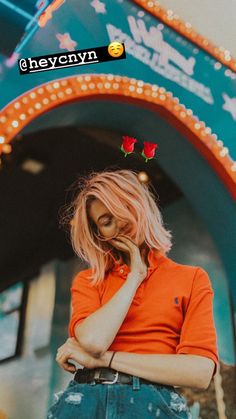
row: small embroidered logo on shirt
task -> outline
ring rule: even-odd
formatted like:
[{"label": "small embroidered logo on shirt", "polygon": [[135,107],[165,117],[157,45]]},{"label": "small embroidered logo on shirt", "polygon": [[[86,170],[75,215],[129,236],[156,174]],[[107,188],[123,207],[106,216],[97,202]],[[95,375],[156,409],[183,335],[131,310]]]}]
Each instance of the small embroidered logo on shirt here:
[{"label": "small embroidered logo on shirt", "polygon": [[179,304],[179,302],[178,297],[175,297],[174,302],[175,304]]}]

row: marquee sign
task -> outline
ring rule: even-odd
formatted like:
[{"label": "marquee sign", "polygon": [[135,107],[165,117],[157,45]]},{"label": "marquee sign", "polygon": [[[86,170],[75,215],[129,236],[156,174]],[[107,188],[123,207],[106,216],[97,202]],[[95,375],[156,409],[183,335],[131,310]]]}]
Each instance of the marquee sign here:
[{"label": "marquee sign", "polygon": [[[232,159],[236,159],[235,131],[236,119],[236,76],[235,72],[211,55],[164,23],[158,18],[137,5],[138,1],[134,2],[123,0],[90,1],[84,0],[70,0],[70,2],[57,2],[52,14],[43,27],[38,26],[30,38],[22,40],[22,44],[18,46],[10,64],[3,60],[0,63],[0,77],[1,89],[0,106],[4,107],[16,97],[38,85],[49,82],[59,77],[86,74],[117,74],[162,87],[176,97],[186,108],[191,110],[196,121],[204,121],[205,125],[223,142],[225,153],[229,153]],[[14,62],[24,57],[29,57],[59,53],[63,51],[71,51],[97,47],[108,44],[113,41],[118,41],[125,44],[126,59],[117,62],[102,63],[97,66],[88,66],[61,69],[60,76],[54,71],[28,75],[23,81]],[[143,0],[143,4],[151,6],[152,1],[147,3]]]}]

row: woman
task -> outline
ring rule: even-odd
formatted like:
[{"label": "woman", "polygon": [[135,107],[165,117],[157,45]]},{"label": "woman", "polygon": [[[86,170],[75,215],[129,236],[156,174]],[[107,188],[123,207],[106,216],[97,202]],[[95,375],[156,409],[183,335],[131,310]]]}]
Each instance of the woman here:
[{"label": "woman", "polygon": [[[76,254],[89,264],[90,268],[79,272],[75,277],[71,288],[72,298],[72,314],[69,326],[69,338],[57,351],[56,361],[64,370],[77,374],[48,413],[48,418],[67,419],[144,418],[187,418],[191,417],[185,398],[176,391],[175,387],[186,386],[201,389],[207,389],[216,371],[218,359],[215,330],[212,311],[213,292],[208,274],[201,267],[178,264],[166,256],[171,247],[171,232],[165,229],[154,195],[147,185],[140,183],[137,174],[130,170],[109,170],[99,173],[94,172],[84,179],[81,190],[72,204],[73,218],[71,225],[71,241]],[[73,362],[79,363],[83,368],[77,370]]]}]

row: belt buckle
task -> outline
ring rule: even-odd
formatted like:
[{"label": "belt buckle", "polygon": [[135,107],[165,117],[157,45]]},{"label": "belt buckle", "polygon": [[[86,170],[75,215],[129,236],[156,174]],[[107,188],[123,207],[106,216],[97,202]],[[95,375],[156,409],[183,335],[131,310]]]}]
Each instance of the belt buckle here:
[{"label": "belt buckle", "polygon": [[[114,380],[110,381],[109,380],[105,381],[106,380],[100,380],[101,383],[104,384],[113,384],[117,382],[119,374],[118,370],[114,375],[115,375],[115,376]],[[94,379],[99,381],[100,378],[100,374],[101,370],[99,371],[100,370],[96,370],[94,377]]]},{"label": "belt buckle", "polygon": [[115,377],[113,381],[102,381],[102,384],[113,384],[117,382],[119,374],[118,370],[114,375]]}]

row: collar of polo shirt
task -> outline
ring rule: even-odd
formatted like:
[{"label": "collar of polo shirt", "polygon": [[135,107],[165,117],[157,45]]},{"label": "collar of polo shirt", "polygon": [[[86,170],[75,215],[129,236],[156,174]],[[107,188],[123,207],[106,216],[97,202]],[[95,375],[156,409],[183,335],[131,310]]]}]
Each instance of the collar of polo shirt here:
[{"label": "collar of polo shirt", "polygon": [[[168,259],[167,256],[163,255],[159,250],[155,249],[150,249],[148,253],[148,259],[149,265],[148,270],[148,274],[152,272],[154,270],[163,262]],[[118,272],[118,271],[123,274],[126,275],[130,272],[130,269],[128,265],[124,263],[124,264],[119,263],[121,262],[116,261],[113,266],[112,271]]]}]

